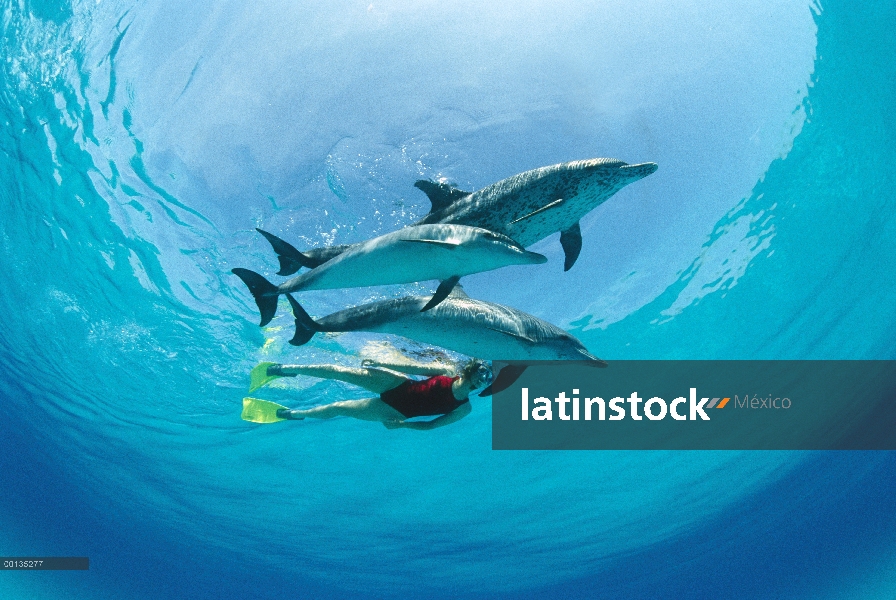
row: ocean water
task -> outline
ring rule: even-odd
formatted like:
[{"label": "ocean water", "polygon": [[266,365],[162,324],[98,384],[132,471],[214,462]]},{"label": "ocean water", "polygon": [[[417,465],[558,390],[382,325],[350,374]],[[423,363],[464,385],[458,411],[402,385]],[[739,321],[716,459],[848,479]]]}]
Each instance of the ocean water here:
[{"label": "ocean water", "polygon": [[[427,211],[428,200],[411,185],[419,177],[442,178],[474,190],[529,168],[594,156],[660,164],[657,173],[626,188],[583,220],[584,250],[573,270],[564,274],[557,235],[531,247],[549,256],[548,264],[466,277],[468,294],[521,308],[570,330],[603,359],[896,359],[896,243],[895,5],[891,2],[757,2],[523,3],[349,2],[3,2],[0,65],[0,455],[0,555],[90,556],[89,572],[0,572],[0,597],[21,599],[196,598],[896,598],[896,455],[883,452],[492,452],[490,404],[480,398],[464,421],[432,432],[393,431],[351,419],[258,426],[238,419],[249,371],[259,360],[356,364],[381,338],[368,335],[321,336],[299,350],[286,344],[292,322],[284,306],[268,328],[258,328],[255,304],[229,269],[240,266],[272,274],[277,264],[254,226],[280,234],[300,248],[359,241],[413,222]],[[300,407],[358,395],[357,388],[298,378],[267,389],[265,397]],[[308,312],[319,316],[354,304],[430,289],[422,285],[303,293]]]}]

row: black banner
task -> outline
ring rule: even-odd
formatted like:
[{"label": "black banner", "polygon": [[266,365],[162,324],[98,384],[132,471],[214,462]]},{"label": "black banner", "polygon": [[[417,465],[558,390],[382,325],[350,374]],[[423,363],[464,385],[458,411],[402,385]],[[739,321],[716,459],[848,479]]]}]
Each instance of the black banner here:
[{"label": "black banner", "polygon": [[777,450],[896,450],[896,361],[612,361],[605,369],[578,362],[494,362],[495,373],[509,366],[509,373],[526,368],[511,386],[493,395],[493,449],[508,450],[564,449]]},{"label": "black banner", "polygon": [[0,570],[89,570],[89,557],[0,557]]}]

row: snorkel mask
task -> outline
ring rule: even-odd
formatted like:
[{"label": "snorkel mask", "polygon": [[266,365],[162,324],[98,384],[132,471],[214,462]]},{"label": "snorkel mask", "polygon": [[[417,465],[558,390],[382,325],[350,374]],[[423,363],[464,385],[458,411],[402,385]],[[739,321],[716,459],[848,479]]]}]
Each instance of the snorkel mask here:
[{"label": "snorkel mask", "polygon": [[494,377],[492,370],[487,364],[480,362],[473,371],[474,379],[481,383],[476,387],[487,387],[492,384]]}]

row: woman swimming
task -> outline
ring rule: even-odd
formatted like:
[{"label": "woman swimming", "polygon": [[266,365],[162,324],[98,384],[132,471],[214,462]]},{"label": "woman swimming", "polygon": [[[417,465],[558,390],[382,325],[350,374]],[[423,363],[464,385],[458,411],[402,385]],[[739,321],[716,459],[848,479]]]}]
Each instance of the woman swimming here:
[{"label": "woman swimming", "polygon": [[[388,428],[431,429],[456,422],[471,412],[468,395],[475,389],[488,386],[492,380],[492,372],[487,364],[477,359],[470,360],[456,376],[454,367],[441,362],[421,364],[407,359],[388,363],[365,360],[360,369],[335,365],[285,365],[273,363],[262,363],[253,370],[250,392],[276,378],[300,375],[343,381],[376,393],[379,397],[340,401],[307,409],[290,409],[274,403],[250,398],[245,398],[242,419],[261,423],[309,418],[328,419],[339,415],[364,420],[381,422]],[[413,417],[438,416],[431,421],[407,421]],[[425,380],[412,380],[408,375],[429,375]]]}]

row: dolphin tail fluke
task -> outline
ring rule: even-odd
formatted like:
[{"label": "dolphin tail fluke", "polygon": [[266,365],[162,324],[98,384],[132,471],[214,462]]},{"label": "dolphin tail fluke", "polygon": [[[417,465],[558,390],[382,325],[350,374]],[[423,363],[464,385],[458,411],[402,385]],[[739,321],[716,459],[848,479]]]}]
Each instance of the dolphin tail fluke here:
[{"label": "dolphin tail fluke", "polygon": [[278,297],[278,288],[267,280],[262,276],[250,270],[239,268],[234,268],[231,272],[238,276],[248,287],[259,309],[261,316],[260,327],[268,324],[273,318],[276,312]]},{"label": "dolphin tail fluke", "polygon": [[501,369],[493,383],[478,394],[479,397],[488,396],[500,392],[510,387],[522,374],[526,369],[528,365],[507,365]]},{"label": "dolphin tail fluke", "polygon": [[579,223],[577,222],[573,225],[561,233],[560,242],[565,254],[564,271],[568,271],[576,261],[580,253],[582,246],[582,237]]},{"label": "dolphin tail fluke", "polygon": [[323,331],[322,327],[312,319],[299,303],[295,300],[291,294],[286,294],[288,300],[291,306],[295,321],[296,332],[289,343],[296,346],[300,346],[306,343],[318,332]]},{"label": "dolphin tail fluke", "polygon": [[296,323],[296,329],[293,338],[289,340],[290,345],[301,346],[307,343],[313,337],[316,332],[300,327],[297,320]]},{"label": "dolphin tail fluke", "polygon": [[298,271],[300,268],[305,267],[310,269],[319,266],[320,262],[304,254],[288,243],[274,235],[257,228],[255,229],[266,238],[277,255],[280,265],[280,270],[277,274],[283,276],[290,275]]},{"label": "dolphin tail fluke", "polygon": [[420,312],[425,312],[433,308],[448,297],[457,284],[461,276],[459,275],[455,275],[441,282],[433,296],[426,305],[422,308]]}]

